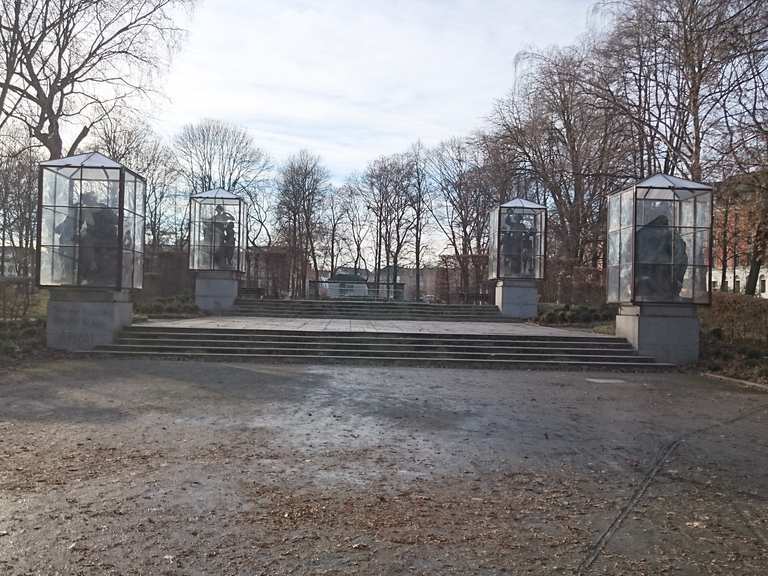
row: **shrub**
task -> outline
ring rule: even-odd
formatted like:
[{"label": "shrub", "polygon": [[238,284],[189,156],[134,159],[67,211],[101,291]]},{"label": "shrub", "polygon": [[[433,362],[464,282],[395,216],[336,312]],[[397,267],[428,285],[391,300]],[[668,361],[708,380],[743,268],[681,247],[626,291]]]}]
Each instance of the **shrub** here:
[{"label": "shrub", "polygon": [[700,315],[704,329],[723,341],[731,343],[768,343],[768,301],[747,295],[718,292],[713,292],[712,297],[712,306],[701,308]]}]

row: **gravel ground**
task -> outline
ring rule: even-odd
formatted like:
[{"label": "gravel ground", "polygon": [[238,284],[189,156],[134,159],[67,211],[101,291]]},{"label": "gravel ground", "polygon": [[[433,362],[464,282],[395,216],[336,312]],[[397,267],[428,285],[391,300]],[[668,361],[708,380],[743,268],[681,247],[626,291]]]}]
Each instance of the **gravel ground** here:
[{"label": "gravel ground", "polygon": [[682,574],[763,575],[768,558],[768,395],[685,374],[610,374],[282,366],[106,359],[56,360],[0,373],[0,575],[261,574]]}]

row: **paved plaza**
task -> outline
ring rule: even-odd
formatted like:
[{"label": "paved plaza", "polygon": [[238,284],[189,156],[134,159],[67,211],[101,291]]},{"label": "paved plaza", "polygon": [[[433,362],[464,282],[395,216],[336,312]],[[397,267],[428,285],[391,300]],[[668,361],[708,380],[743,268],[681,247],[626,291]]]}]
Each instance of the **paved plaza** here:
[{"label": "paved plaza", "polygon": [[102,575],[175,574],[193,575],[316,574],[605,574],[762,575],[768,560],[768,395],[706,378],[682,374],[635,374],[289,366],[109,359],[53,360],[0,375],[0,574],[56,574]]},{"label": "paved plaza", "polygon": [[158,326],[215,329],[282,330],[320,332],[362,332],[442,334],[464,334],[522,336],[569,336],[578,335],[601,336],[589,329],[551,327],[522,322],[473,322],[382,320],[318,318],[284,318],[233,316],[212,316],[206,317],[176,320],[151,320],[137,325],[142,326]]}]

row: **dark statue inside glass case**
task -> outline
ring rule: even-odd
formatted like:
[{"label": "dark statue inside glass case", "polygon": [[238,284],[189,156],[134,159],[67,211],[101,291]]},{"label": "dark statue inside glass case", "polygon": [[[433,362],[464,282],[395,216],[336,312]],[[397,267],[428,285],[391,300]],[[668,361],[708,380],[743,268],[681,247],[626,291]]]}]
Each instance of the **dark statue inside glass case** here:
[{"label": "dark statue inside glass case", "polygon": [[546,210],[543,206],[521,199],[514,199],[491,212],[489,226],[489,279],[520,278],[539,279],[543,277],[544,253],[544,242]]},{"label": "dark statue inside glass case", "polygon": [[241,199],[229,192],[222,190],[213,190],[194,196],[191,201],[191,227],[190,268],[194,270],[228,270],[243,271],[245,259],[241,257],[241,248],[244,244],[245,228],[242,223],[244,216],[244,205]]},{"label": "dark statue inside glass case", "polygon": [[90,153],[42,163],[40,169],[39,243],[40,247],[39,282],[40,286],[77,286],[116,289],[137,289],[142,288],[144,240],[144,180],[130,170],[98,153]]},{"label": "dark statue inside glass case", "polygon": [[616,303],[708,303],[710,294],[711,190],[708,186],[664,175],[657,175],[609,198],[608,233],[608,301]]}]

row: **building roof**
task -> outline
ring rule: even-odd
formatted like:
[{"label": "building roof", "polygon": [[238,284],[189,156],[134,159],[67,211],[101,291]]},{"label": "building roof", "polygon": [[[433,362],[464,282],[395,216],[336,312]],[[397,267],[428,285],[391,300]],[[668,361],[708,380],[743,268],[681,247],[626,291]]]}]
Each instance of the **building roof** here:
[{"label": "building roof", "polygon": [[98,152],[89,152],[58,159],[45,161],[40,163],[41,166],[52,167],[75,167],[98,168],[120,168],[123,166]]},{"label": "building roof", "polygon": [[338,273],[327,280],[330,282],[360,283],[365,283],[368,281],[360,275],[349,273]]},{"label": "building roof", "polygon": [[516,208],[539,209],[545,209],[545,206],[520,198],[516,198],[501,205],[501,207],[506,208]]},{"label": "building roof", "polygon": [[204,199],[216,199],[241,200],[241,198],[229,191],[225,190],[221,188],[217,188],[197,194],[192,196],[192,198]]}]

